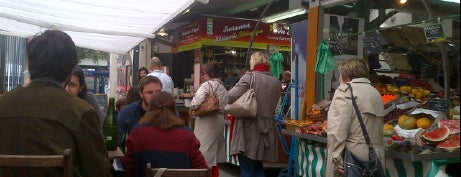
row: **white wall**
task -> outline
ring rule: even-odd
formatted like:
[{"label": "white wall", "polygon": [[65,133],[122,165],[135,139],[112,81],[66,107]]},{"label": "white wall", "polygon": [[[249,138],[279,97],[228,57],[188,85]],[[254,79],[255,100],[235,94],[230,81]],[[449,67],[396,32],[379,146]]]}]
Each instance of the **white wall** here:
[{"label": "white wall", "polygon": [[110,63],[109,80],[109,88],[110,90],[108,94],[108,97],[117,97],[116,93],[117,81],[117,64],[118,54],[110,54]]},{"label": "white wall", "polygon": [[[412,14],[403,12],[399,12],[384,22],[381,26],[382,27],[390,27],[398,25],[407,24],[412,22]],[[378,10],[371,10],[370,13],[370,22],[378,17]],[[387,9],[386,12],[392,11],[392,9]]]},{"label": "white wall", "polygon": [[92,59],[84,58],[86,59],[81,59],[79,63],[77,64],[80,65],[84,65],[99,66],[107,66],[108,64],[109,63],[105,60],[99,60],[96,62],[95,63]]},{"label": "white wall", "polygon": [[146,39],[140,43],[139,56],[139,65],[138,69],[142,67],[146,67],[149,71],[150,70],[149,65],[150,60],[152,56],[151,55],[152,49],[151,45],[151,41],[150,39]]}]

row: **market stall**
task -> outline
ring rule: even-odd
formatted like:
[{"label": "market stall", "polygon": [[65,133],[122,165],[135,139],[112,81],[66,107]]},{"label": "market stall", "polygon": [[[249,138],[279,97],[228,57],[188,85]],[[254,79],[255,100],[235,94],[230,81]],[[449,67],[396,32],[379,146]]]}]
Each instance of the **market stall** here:
[{"label": "market stall", "polygon": [[[237,18],[233,18],[213,16],[203,16],[190,23],[182,26],[179,29],[180,36],[177,49],[179,53],[190,53],[193,55],[194,65],[193,73],[195,77],[200,76],[200,70],[196,71],[195,66],[199,69],[204,63],[213,62],[220,64],[223,69],[223,78],[227,74],[234,74],[238,77],[240,73],[248,68],[248,57],[251,52],[255,50],[265,50],[270,53],[270,57],[275,56],[282,56],[270,61],[278,62],[273,64],[274,68],[279,67],[277,71],[274,75],[279,78],[285,67],[283,64],[288,65],[285,59],[288,55],[290,50],[290,42],[291,38],[287,24],[271,23],[273,24],[261,23],[259,25],[257,20]],[[200,83],[200,77],[192,78],[193,82],[193,86],[196,90]],[[247,50],[252,43],[252,51]],[[251,36],[255,33],[253,38]]]},{"label": "market stall", "polygon": [[[445,170],[446,164],[459,163],[460,161],[459,151],[434,153],[432,154],[413,154],[390,151],[386,151],[386,173],[388,177],[415,176],[446,176]],[[284,134],[291,135],[299,138],[297,165],[296,163],[298,169],[296,175],[302,176],[323,177],[326,166],[326,137],[321,138],[314,135],[307,135],[303,133],[299,133],[289,130],[284,130]]]},{"label": "market stall", "polygon": [[[447,176],[445,169],[448,164],[453,164],[460,163],[460,156],[459,152],[460,144],[460,123],[459,119],[447,119],[448,112],[444,112],[439,110],[446,110],[439,99],[414,99],[413,95],[408,98],[404,93],[400,93],[399,96],[392,97],[388,95],[383,95],[383,102],[387,103],[387,113],[383,127],[384,135],[383,140],[386,151],[386,156],[385,163],[387,176],[395,177],[408,176]],[[326,135],[326,126],[327,118],[321,118],[325,113],[319,110],[313,109],[307,112],[306,120],[297,120],[293,119],[285,122],[287,129],[283,130],[284,134],[293,136],[299,139],[297,146],[296,171],[296,175],[303,176],[324,176],[324,172],[326,164],[326,148],[327,144]],[[453,112],[453,117],[459,116],[459,105]]]}]

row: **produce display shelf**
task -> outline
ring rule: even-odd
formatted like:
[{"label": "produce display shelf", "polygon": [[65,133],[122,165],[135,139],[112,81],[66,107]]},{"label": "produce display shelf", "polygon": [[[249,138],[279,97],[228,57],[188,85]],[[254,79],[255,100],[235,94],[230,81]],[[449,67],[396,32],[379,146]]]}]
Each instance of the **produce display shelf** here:
[{"label": "produce display shelf", "polygon": [[458,150],[459,151],[445,152],[437,152],[425,154],[415,154],[402,152],[388,151],[384,152],[386,153],[386,157],[391,157],[397,159],[406,160],[414,162],[419,161],[428,161],[442,159],[460,158],[460,151]]},{"label": "produce display shelf", "polygon": [[285,129],[283,129],[282,132],[283,134],[288,135],[295,136],[299,138],[308,140],[315,141],[321,143],[327,143],[327,139],[328,138],[315,135],[308,134],[296,132]]}]

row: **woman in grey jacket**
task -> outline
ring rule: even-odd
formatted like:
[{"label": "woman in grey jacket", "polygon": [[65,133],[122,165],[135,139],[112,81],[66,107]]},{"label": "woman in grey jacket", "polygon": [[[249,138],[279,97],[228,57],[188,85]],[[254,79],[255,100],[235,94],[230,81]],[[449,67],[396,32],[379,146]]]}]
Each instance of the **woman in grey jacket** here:
[{"label": "woman in grey jacket", "polygon": [[238,155],[241,172],[241,177],[265,177],[262,161],[278,161],[277,149],[278,145],[277,137],[276,123],[274,119],[275,109],[281,94],[281,84],[279,80],[270,73],[270,62],[267,55],[262,52],[256,52],[251,55],[250,62],[250,72],[245,73],[236,85],[228,92],[229,98],[229,103],[233,103],[250,88],[251,78],[255,75],[252,87],[255,91],[257,103],[257,117],[252,118],[244,117],[237,117],[235,122],[232,141],[231,142],[231,155]]}]

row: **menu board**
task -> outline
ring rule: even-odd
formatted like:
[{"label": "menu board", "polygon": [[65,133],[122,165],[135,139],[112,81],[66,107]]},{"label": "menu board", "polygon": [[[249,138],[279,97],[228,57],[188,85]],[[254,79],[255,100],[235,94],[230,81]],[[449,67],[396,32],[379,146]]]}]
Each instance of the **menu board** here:
[{"label": "menu board", "polygon": [[436,25],[431,25],[427,26],[424,28],[424,32],[426,37],[426,41],[429,43],[441,42],[445,41],[445,38],[443,33],[443,29],[441,24],[434,24]]}]

